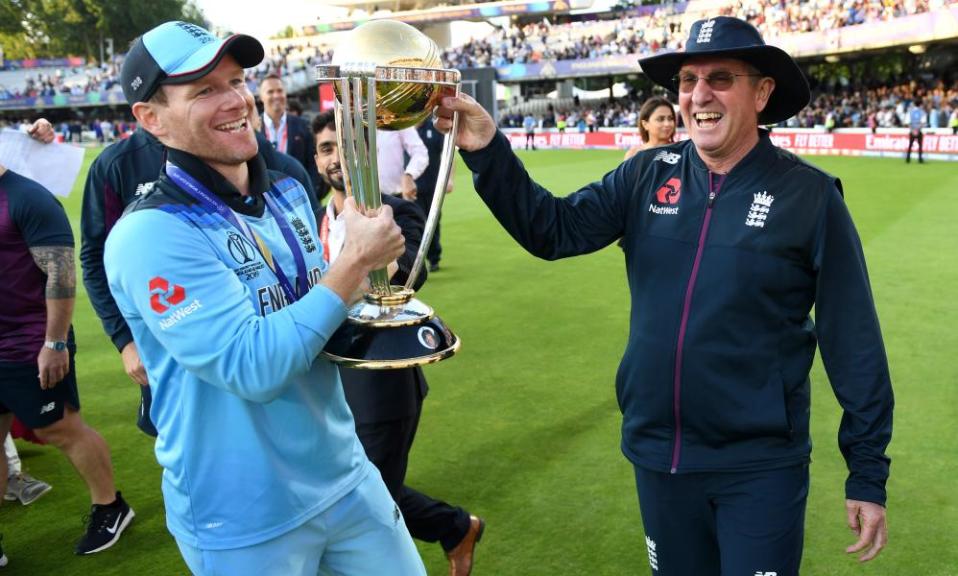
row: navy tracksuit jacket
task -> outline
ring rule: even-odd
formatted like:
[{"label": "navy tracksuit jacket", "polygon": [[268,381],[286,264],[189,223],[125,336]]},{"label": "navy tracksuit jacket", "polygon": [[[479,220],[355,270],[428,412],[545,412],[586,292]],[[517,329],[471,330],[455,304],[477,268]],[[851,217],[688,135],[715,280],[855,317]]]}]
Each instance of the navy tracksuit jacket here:
[{"label": "navy tracksuit jacket", "polygon": [[754,471],[809,462],[810,370],[818,344],[834,391],[844,411],[838,440],[849,467],[845,497],[884,504],[889,462],[884,450],[891,438],[893,398],[887,362],[859,238],[843,199],[839,181],[772,144],[764,131],[757,146],[724,178],[709,171],[689,141],[642,152],[592,184],[564,198],[555,198],[531,179],[501,133],[483,150],[461,154],[474,176],[475,188],[506,230],[531,253],[547,260],[594,252],[621,238],[632,299],[629,341],[617,375],[616,392],[623,415],[622,450],[637,467],[663,472]]}]

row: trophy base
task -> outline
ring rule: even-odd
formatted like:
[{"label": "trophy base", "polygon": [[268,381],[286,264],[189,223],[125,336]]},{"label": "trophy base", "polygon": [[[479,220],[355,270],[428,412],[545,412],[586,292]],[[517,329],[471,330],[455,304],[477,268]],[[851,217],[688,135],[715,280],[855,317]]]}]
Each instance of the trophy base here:
[{"label": "trophy base", "polygon": [[351,307],[347,314],[348,322],[376,328],[394,328],[404,326],[413,326],[421,324],[434,317],[434,312],[431,307],[414,298],[414,291],[403,287],[393,286],[393,293],[386,295],[367,293],[363,300]]},{"label": "trophy base", "polygon": [[462,345],[460,339],[448,329],[439,317],[432,316],[424,321],[414,324],[397,325],[393,327],[382,327],[364,323],[358,323],[348,320],[332,335],[322,354],[332,362],[347,368],[379,370],[408,368],[438,362],[454,355]]}]

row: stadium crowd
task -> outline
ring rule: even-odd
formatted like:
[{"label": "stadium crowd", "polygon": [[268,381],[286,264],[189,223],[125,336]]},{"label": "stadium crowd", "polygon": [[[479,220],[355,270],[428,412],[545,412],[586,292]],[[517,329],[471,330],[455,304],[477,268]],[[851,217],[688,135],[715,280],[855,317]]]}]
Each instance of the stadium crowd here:
[{"label": "stadium crowd", "polygon": [[503,66],[515,63],[531,63],[547,60],[589,59],[612,55],[629,54],[647,55],[662,50],[678,50],[682,48],[681,23],[670,5],[656,10],[652,15],[626,18],[612,21],[582,22],[554,25],[545,20],[539,23],[495,29],[488,37],[472,40],[464,45],[446,50],[443,57],[449,66],[457,68],[492,66]]},{"label": "stadium crowd", "polygon": [[[60,68],[52,69],[39,69],[35,72],[28,73],[17,85],[5,86],[0,83],[0,101],[25,97],[52,96],[59,94],[81,95],[93,92],[104,92],[109,91],[115,87],[117,83],[115,67],[110,65],[97,66],[92,65],[82,68],[64,69]],[[11,78],[20,78],[12,75]]]},{"label": "stadium crowd", "polygon": [[[783,127],[798,128],[824,127],[829,130],[837,128],[891,128],[908,126],[908,112],[913,103],[919,105],[927,116],[926,126],[930,128],[953,128],[958,114],[958,80],[947,82],[941,79],[925,80],[914,77],[895,83],[869,85],[859,84],[824,86],[813,92],[812,102],[803,110],[783,123]],[[573,102],[571,106],[550,106],[546,113],[537,116],[539,128],[558,128],[582,132],[605,128],[635,127],[638,111],[646,97],[640,92],[632,92],[627,97],[611,101]],[[523,125],[524,114],[514,110],[501,115],[499,121],[501,127],[518,128]]]},{"label": "stadium crowd", "polygon": [[928,82],[911,80],[892,85],[876,86],[855,85],[832,91],[821,91],[807,108],[788,121],[788,127],[805,127],[824,126],[828,128],[878,128],[901,127],[908,125],[907,112],[912,103],[919,104],[928,116],[927,126],[931,128],[943,128],[949,126],[949,118],[958,107],[958,80],[948,83],[940,79]]},{"label": "stadium crowd", "polygon": [[[6,72],[8,86],[2,83],[4,76],[0,72],[0,101],[4,101],[22,98],[52,97],[58,94],[79,95],[98,92],[120,91],[117,76],[118,67],[122,65],[122,57],[118,57],[116,65],[100,67],[94,66],[73,69],[51,68],[40,68],[27,74]],[[313,65],[328,63],[332,57],[332,50],[325,46],[315,46],[307,44],[303,46],[291,45],[273,48],[260,65],[247,71],[246,79],[251,90],[255,92],[259,82],[269,75],[274,74],[283,77],[310,69]]]},{"label": "stadium crowd", "polygon": [[836,2],[813,0],[809,1],[789,2],[782,0],[738,0],[720,8],[721,15],[738,17],[747,21],[758,28],[767,39],[786,34],[828,30],[871,22],[885,21],[904,16],[926,12],[942,8],[948,3],[944,0],[848,0]]},{"label": "stadium crowd", "polygon": [[[629,54],[644,56],[663,50],[680,50],[683,42],[682,15],[670,4],[649,15],[590,22],[575,22],[564,24],[552,24],[546,19],[539,23],[496,28],[488,37],[471,40],[464,45],[447,50],[443,57],[453,67],[462,68],[530,63],[549,60],[588,59],[612,55]],[[755,25],[767,39],[787,34],[831,30],[847,26],[883,21],[940,9],[949,3],[945,0],[847,0],[843,2],[810,1],[788,2],[781,0],[737,0],[718,7],[718,14],[740,17]]]},{"label": "stadium crowd", "polygon": [[[557,60],[580,60],[627,54],[646,56],[662,50],[679,50],[683,49],[682,13],[671,3],[648,14],[608,20],[554,24],[547,19],[535,23],[495,28],[487,37],[471,39],[465,44],[447,49],[442,56],[446,65],[455,68],[499,66]],[[793,2],[781,0],[735,0],[718,7],[718,13],[742,18],[757,26],[768,39],[787,34],[827,30],[890,19],[940,9],[948,4],[947,0],[848,0],[836,3],[816,0]],[[117,64],[69,69],[40,69],[26,76],[13,76],[14,85],[0,77],[0,101],[28,97],[82,94],[118,90],[116,72],[122,62],[119,58]],[[270,48],[262,64],[248,72],[247,79],[254,92],[258,83],[269,74],[288,76],[332,60],[332,48],[307,39],[291,39],[289,43]]]}]

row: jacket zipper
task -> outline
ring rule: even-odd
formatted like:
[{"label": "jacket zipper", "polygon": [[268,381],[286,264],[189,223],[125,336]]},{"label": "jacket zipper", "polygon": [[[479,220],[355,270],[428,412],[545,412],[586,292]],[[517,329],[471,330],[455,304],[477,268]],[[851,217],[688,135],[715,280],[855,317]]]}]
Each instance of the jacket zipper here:
[{"label": "jacket zipper", "polygon": [[677,470],[681,453],[681,437],[682,433],[680,397],[681,389],[681,371],[685,337],[691,305],[691,301],[697,277],[712,214],[713,204],[725,179],[726,175],[718,175],[718,181],[713,183],[713,173],[709,171],[709,189],[708,202],[699,236],[697,248],[685,295],[677,342],[673,387],[673,414],[675,422],[675,432],[670,471],[674,474]]}]

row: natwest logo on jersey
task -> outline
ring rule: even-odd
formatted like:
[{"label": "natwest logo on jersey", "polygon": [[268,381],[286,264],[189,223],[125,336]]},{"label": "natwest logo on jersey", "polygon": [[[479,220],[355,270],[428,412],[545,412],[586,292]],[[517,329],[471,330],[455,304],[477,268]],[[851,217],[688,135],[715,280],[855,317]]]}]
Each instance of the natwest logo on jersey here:
[{"label": "natwest logo on jersey", "polygon": [[164,278],[158,276],[153,278],[149,281],[150,301],[151,308],[158,314],[163,314],[171,307],[179,304],[185,300],[185,290],[182,286],[175,284],[171,286],[169,282]]},{"label": "natwest logo on jersey", "polygon": [[202,306],[199,300],[195,298],[189,305],[173,308],[186,300],[185,288],[177,284],[172,284],[164,278],[158,276],[150,279],[149,286],[151,294],[150,305],[154,312],[161,315],[172,309],[172,312],[159,320],[159,325],[162,330],[166,330],[174,326],[184,318],[192,314]]},{"label": "natwest logo on jersey", "polygon": [[655,202],[650,203],[649,212],[660,215],[677,215],[679,211],[678,203],[681,195],[681,190],[682,184],[680,178],[672,177],[655,192]]}]

